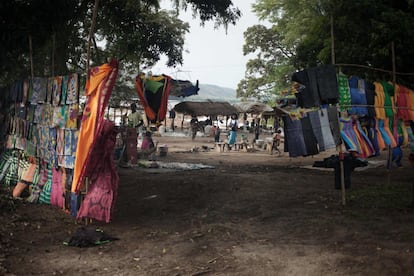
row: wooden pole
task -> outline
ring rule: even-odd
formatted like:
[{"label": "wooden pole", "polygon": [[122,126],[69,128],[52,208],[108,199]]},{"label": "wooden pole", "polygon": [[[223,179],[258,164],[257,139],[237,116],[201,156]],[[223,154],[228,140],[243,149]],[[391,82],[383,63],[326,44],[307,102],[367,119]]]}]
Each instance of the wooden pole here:
[{"label": "wooden pole", "polygon": [[99,1],[100,0],[95,0],[95,1],[92,18],[91,26],[89,31],[89,35],[87,49],[87,62],[86,66],[87,70],[87,77],[89,77],[90,58],[90,50],[93,34],[94,36],[94,31],[96,20],[97,12]]},{"label": "wooden pole", "polygon": [[331,29],[330,27],[331,37],[331,59],[333,66],[335,63],[335,51],[334,34],[333,17],[331,14],[330,21]]},{"label": "wooden pole", "polygon": [[[394,89],[395,89],[396,77],[396,72],[395,53],[395,48],[394,41],[392,41],[391,44],[392,64],[392,80]],[[387,180],[388,185],[390,185],[391,176],[392,164],[392,149],[390,144],[388,147],[388,154],[387,167],[388,171]],[[395,124],[397,123],[394,115],[393,122],[393,128],[395,131],[396,126]],[[394,137],[395,138],[396,138],[398,144],[398,137],[395,137],[395,134]],[[395,101],[392,105],[393,107],[394,105]],[[392,100],[394,101],[394,97]]]},{"label": "wooden pole", "polygon": [[29,47],[30,59],[31,75],[32,81],[34,77],[34,73],[33,56],[32,39],[31,35],[30,34],[29,37]]},{"label": "wooden pole", "polygon": [[51,75],[52,77],[55,76],[54,70],[55,66],[55,39],[56,35],[55,32],[52,36],[52,49],[51,66]]},{"label": "wooden pole", "polygon": [[[342,144],[341,144],[336,147],[338,152],[340,168],[341,194],[341,201],[343,206],[347,205],[346,204],[346,191],[345,186],[344,165],[344,153],[342,149]],[[331,42],[331,61],[334,66],[335,64],[335,53],[334,34],[333,17],[331,14],[330,21]],[[338,122],[340,126],[340,119],[341,115],[338,115]]]}]

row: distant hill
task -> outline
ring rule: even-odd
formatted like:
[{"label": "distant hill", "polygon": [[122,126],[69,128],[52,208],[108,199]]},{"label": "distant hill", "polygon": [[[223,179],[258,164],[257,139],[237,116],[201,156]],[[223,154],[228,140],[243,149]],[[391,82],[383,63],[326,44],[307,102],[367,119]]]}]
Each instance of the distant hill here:
[{"label": "distant hill", "polygon": [[[198,95],[194,95],[186,98],[183,100],[190,101],[197,101],[212,100],[231,101],[235,101],[236,99],[236,90],[231,88],[228,88],[210,84],[199,84],[200,90],[198,91]],[[178,100],[178,99],[182,100],[184,99],[178,98],[174,98],[170,97],[171,100]]]}]

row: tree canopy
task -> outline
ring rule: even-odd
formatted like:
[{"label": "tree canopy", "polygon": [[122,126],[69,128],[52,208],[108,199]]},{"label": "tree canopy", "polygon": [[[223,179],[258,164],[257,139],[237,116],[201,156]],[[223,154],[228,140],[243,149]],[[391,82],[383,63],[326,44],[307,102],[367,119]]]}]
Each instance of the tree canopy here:
[{"label": "tree canopy", "polygon": [[[271,26],[252,26],[245,33],[244,54],[256,54],[255,58],[249,61],[246,67],[246,78],[239,83],[237,92],[239,97],[264,97],[262,95],[277,94],[282,90],[288,88],[290,76],[294,71],[322,64],[329,64],[333,62],[332,58],[331,21],[333,23],[335,64],[355,64],[392,71],[392,62],[391,43],[395,45],[396,68],[398,72],[414,72],[412,68],[414,53],[413,43],[414,37],[414,1],[359,0],[353,1],[331,0],[257,0],[253,9],[260,18],[269,22]],[[343,73],[356,74],[374,80],[378,78],[387,80],[391,78],[390,73],[353,67],[343,66]],[[397,80],[406,84],[414,84],[413,76],[400,74]]]},{"label": "tree canopy", "polygon": [[[122,77],[127,77],[155,64],[163,54],[167,56],[167,66],[182,65],[185,35],[189,30],[189,24],[179,19],[177,14],[183,9],[191,9],[195,17],[200,17],[201,21],[214,21],[216,26],[225,26],[229,24],[235,24],[241,15],[239,9],[229,0],[171,0],[174,4],[176,10],[168,11],[160,8],[160,0],[100,0],[98,6],[90,59],[91,66],[104,63],[109,57],[114,57],[120,60]],[[30,58],[30,40],[31,44],[34,76],[45,76],[66,74],[70,71],[86,72],[88,40],[95,0],[1,0],[0,5],[0,30],[1,34],[0,53],[0,85],[5,85],[14,80],[27,77],[31,75]]]}]

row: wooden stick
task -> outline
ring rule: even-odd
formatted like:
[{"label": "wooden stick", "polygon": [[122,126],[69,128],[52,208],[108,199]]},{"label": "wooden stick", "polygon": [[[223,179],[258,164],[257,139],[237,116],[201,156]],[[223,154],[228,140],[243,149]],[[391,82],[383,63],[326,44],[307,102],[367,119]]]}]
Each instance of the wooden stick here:
[{"label": "wooden stick", "polygon": [[87,77],[89,77],[90,58],[90,48],[92,40],[92,36],[94,35],[94,31],[96,20],[97,12],[99,1],[100,0],[95,0],[95,1],[92,18],[91,26],[89,31],[89,35],[87,49],[87,67],[86,65],[87,71]]},{"label": "wooden stick", "polygon": [[30,34],[29,37],[29,45],[30,59],[31,73],[31,77],[33,81],[34,76],[34,72],[33,57],[32,40],[32,38]]},{"label": "wooden stick", "polygon": [[51,76],[55,76],[54,70],[55,66],[55,39],[56,35],[55,32],[52,36],[52,48],[51,65]]},{"label": "wooden stick", "polygon": [[[392,71],[379,68],[368,66],[357,64],[353,64],[337,63],[339,64],[334,64],[335,66],[342,67],[356,67],[368,69],[378,71],[387,73],[392,74],[394,73]],[[408,75],[406,76],[414,75],[414,73],[407,73],[395,72],[396,75]]]}]

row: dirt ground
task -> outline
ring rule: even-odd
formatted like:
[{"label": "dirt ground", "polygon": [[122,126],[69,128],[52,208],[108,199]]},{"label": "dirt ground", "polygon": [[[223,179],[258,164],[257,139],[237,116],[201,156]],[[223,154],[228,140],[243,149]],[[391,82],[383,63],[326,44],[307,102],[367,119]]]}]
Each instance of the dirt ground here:
[{"label": "dirt ground", "polygon": [[[119,168],[120,186],[113,221],[108,224],[95,222],[90,227],[98,227],[119,240],[97,246],[84,248],[63,245],[81,225],[61,210],[46,205],[30,204],[20,200],[11,201],[3,189],[0,201],[0,275],[379,275],[414,275],[414,223],[413,194],[414,170],[409,166],[406,153],[403,167],[388,171],[381,165],[352,173],[351,188],[347,190],[345,207],[341,203],[341,191],[334,189],[334,175],[332,170],[314,170],[301,167],[330,156],[336,152],[326,152],[317,156],[302,158],[289,158],[285,152],[283,156],[269,155],[264,149],[253,152],[226,151],[221,153],[212,148],[212,137],[198,137],[193,141],[188,137],[154,137],[160,144],[168,144],[168,155],[157,159],[161,162],[179,162],[210,165],[214,167],[193,170],[130,167]],[[369,159],[376,165],[387,156],[385,152],[379,157]]]}]

